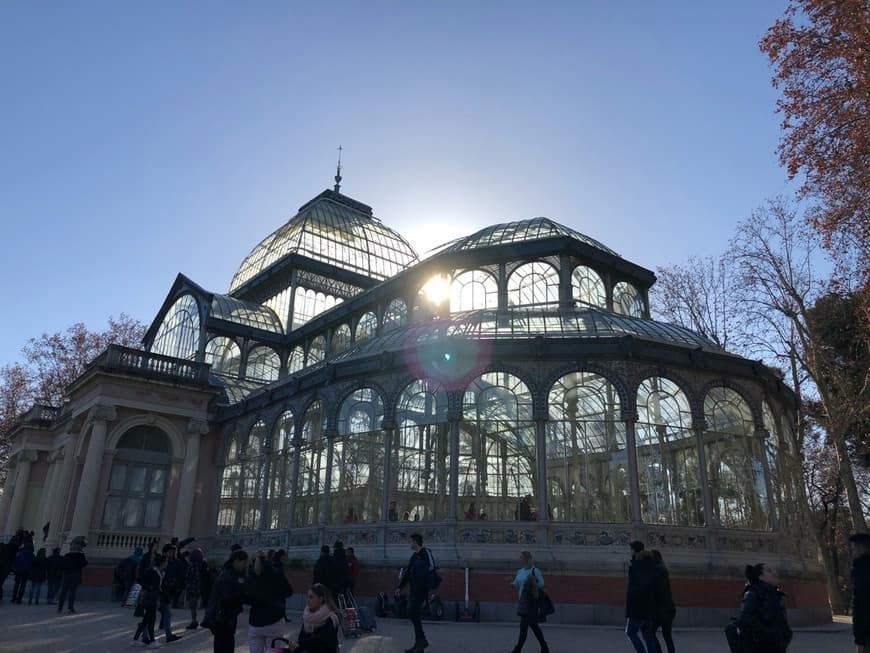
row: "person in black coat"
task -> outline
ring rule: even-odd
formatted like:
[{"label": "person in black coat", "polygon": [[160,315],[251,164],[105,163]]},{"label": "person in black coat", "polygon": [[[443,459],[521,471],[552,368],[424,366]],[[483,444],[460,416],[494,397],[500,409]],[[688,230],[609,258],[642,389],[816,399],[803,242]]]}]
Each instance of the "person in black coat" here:
[{"label": "person in black coat", "polygon": [[[626,634],[634,647],[637,653],[657,653],[658,645],[654,633],[654,625],[656,614],[654,590],[655,564],[652,554],[644,549],[643,543],[639,541],[634,541],[629,544],[632,552],[632,559],[629,566],[626,602]],[[642,639],[638,636],[638,632],[642,634]]]},{"label": "person in black coat", "polygon": [[70,551],[63,558],[63,576],[58,603],[57,612],[61,614],[65,602],[68,598],[68,613],[75,613],[74,606],[77,590],[82,581],[82,572],[88,562],[82,550],[87,545],[84,537],[80,536],[73,539],[70,544]]},{"label": "person in black coat", "polygon": [[60,553],[60,548],[54,548],[51,555],[47,559],[47,603],[51,605],[55,604],[55,599],[61,586],[63,574],[63,557]]},{"label": "person in black coat", "polygon": [[292,590],[283,570],[274,566],[263,551],[259,551],[256,558],[253,571],[246,580],[244,588],[247,602],[251,603],[248,634],[249,649],[253,653],[259,653],[266,650],[274,639],[284,637],[285,599],[290,595]]},{"label": "person in black coat", "polygon": [[429,645],[421,624],[421,609],[427,599],[430,586],[430,580],[436,572],[434,559],[430,551],[423,546],[422,536],[416,533],[410,536],[411,547],[414,552],[411,557],[407,566],[402,575],[399,587],[393,592],[397,599],[402,589],[407,583],[410,588],[408,602],[408,617],[414,626],[415,641],[414,645],[405,651],[408,653],[421,653]]},{"label": "person in black coat", "polygon": [[319,583],[313,585],[308,592],[306,606],[302,618],[302,625],[297,642],[290,642],[289,649],[294,653],[335,653],[338,649],[338,635],[339,621],[330,597],[328,588]]},{"label": "person in black coat", "polygon": [[244,550],[238,549],[233,552],[219,574],[212,589],[202,626],[208,628],[214,635],[213,653],[233,653],[235,649],[235,636],[238,615],[242,612],[245,595],[244,586],[249,557]]},{"label": "person in black coat", "polygon": [[38,605],[42,588],[45,583],[47,575],[48,560],[46,556],[46,552],[45,548],[40,548],[34,560],[30,576],[31,586],[28,604],[33,604],[34,602]]},{"label": "person in black coat", "polygon": [[350,585],[348,561],[342,540],[334,543],[332,558],[333,562],[334,586],[326,586],[331,590],[335,598],[345,593]]},{"label": "person in black coat", "polygon": [[852,604],[853,636],[857,649],[857,653],[870,653],[870,533],[859,533],[851,536],[850,540],[853,558],[853,566],[851,574],[852,586]]},{"label": "person in black coat", "polygon": [[[655,621],[653,629],[654,635],[661,628],[668,653],[676,653],[672,635],[672,627],[676,614],[676,609],[673,599],[669,577],[669,573],[663,561],[661,553],[656,550],[651,550],[655,565],[654,588],[655,614]],[[659,653],[661,648],[656,641]]]},{"label": "person in black coat", "polygon": [[139,580],[141,587],[137,602],[136,614],[141,616],[141,620],[138,625],[134,635],[133,642],[137,642],[141,635],[143,644],[147,645],[154,641],[155,637],[154,629],[158,605],[160,598],[160,591],[168,561],[161,554],[155,554],[151,559],[152,565],[140,575]]},{"label": "person in black coat", "polygon": [[783,601],[785,594],[777,588],[778,581],[773,571],[763,563],[746,566],[745,575],[748,583],[745,585],[739,618],[726,628],[726,636],[731,650],[743,653],[785,653],[792,638],[792,632],[787,623],[787,616]]},{"label": "person in black coat", "polygon": [[312,584],[321,584],[325,586],[329,589],[333,596],[336,596],[335,591],[337,585],[335,569],[335,561],[330,555],[330,549],[328,545],[322,545],[320,556],[314,565]]}]

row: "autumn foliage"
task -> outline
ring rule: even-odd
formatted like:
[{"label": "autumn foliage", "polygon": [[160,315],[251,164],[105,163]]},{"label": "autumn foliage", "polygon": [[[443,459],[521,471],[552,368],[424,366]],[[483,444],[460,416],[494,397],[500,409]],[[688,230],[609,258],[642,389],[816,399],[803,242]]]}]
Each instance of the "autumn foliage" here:
[{"label": "autumn foliage", "polygon": [[774,68],[773,85],[783,93],[777,107],[783,116],[783,134],[779,148],[780,158],[791,176],[803,175],[802,192],[819,202],[812,221],[833,252],[857,248],[857,262],[865,284],[870,276],[870,4],[865,0],[790,0],[785,15],[772,26],[759,44]]}]

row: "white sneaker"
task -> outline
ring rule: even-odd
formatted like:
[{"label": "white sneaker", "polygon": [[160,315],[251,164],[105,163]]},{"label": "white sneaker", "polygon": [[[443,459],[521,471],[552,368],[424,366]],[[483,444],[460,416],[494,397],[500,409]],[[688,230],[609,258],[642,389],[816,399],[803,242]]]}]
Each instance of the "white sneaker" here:
[{"label": "white sneaker", "polygon": [[131,640],[130,647],[146,647],[147,645],[146,643],[139,640]]},{"label": "white sneaker", "polygon": [[156,640],[155,640],[146,646],[146,648],[151,649],[158,649],[162,647],[163,645],[164,644]]}]

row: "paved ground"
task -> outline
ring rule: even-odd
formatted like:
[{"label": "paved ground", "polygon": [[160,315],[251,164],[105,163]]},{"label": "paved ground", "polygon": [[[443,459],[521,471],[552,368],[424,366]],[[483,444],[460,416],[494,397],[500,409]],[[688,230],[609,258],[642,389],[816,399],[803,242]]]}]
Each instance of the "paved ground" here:
[{"label": "paved ground", "polygon": [[[57,616],[53,606],[11,605],[5,601],[0,604],[0,652],[5,653],[58,653],[73,652],[102,653],[143,650],[128,647],[136,621],[131,611],[104,603],[81,602],[78,614]],[[515,641],[517,625],[487,623],[473,624],[443,622],[424,624],[431,645],[426,653],[509,653]],[[552,653],[583,653],[587,652],[631,653],[631,648],[620,629],[607,627],[545,626],[545,633]],[[342,641],[341,653],[398,653],[408,646],[411,630],[409,622],[383,618],[376,633],[368,634],[357,640]],[[796,633],[790,653],[834,653],[854,651],[849,623],[839,622],[827,627],[803,630]],[[685,629],[674,632],[677,653],[727,653],[728,649],[720,629]],[[179,626],[175,631],[184,635],[182,640],[165,647],[166,653],[206,653],[212,651],[212,639],[209,632],[201,630],[193,632],[181,630],[187,622],[181,619],[183,611],[174,611]],[[237,653],[248,653],[245,637],[246,618],[243,614],[237,636]],[[288,634],[297,634],[300,622],[297,614],[287,628]],[[524,649],[529,653],[537,653],[538,648],[532,637]]]}]

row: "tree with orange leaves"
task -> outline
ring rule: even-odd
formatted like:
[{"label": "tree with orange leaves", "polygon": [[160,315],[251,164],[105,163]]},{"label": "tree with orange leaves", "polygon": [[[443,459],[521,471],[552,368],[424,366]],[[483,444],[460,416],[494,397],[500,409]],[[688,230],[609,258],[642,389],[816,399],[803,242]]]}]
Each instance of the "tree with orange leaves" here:
[{"label": "tree with orange leaves", "polygon": [[870,282],[870,2],[866,0],[790,0],[784,17],[776,21],[759,44],[774,68],[773,85],[783,92],[776,109],[783,114],[783,135],[778,152],[791,177],[803,175],[802,193],[817,200],[812,222],[833,254],[853,252],[845,261],[859,264],[860,286]]}]

